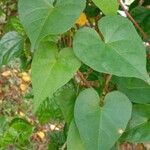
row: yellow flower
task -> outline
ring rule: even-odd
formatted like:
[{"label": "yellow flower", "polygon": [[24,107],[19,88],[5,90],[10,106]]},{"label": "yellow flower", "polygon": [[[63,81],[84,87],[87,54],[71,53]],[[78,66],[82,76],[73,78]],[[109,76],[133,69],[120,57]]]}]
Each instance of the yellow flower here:
[{"label": "yellow flower", "polygon": [[78,24],[80,26],[84,26],[88,21],[87,22],[87,18],[85,14],[86,13],[82,13],[78,19],[77,18],[76,24]]}]

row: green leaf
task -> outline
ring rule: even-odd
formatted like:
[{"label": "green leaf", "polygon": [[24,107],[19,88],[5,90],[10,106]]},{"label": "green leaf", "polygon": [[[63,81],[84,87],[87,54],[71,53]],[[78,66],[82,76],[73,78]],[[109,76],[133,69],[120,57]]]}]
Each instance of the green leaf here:
[{"label": "green leaf", "polygon": [[105,100],[105,104],[103,108],[102,109],[100,121],[100,131],[99,136],[100,140],[99,145],[100,145],[100,149],[106,149],[106,150],[113,146],[118,139],[125,130],[129,120],[130,120],[132,111],[132,105],[129,100],[123,93],[116,91],[114,92],[112,92],[106,95]]},{"label": "green leaf", "polygon": [[59,150],[64,144],[66,140],[65,132],[61,130],[57,130],[59,131],[56,130],[52,132],[50,132],[49,136],[50,140],[50,144],[49,145],[48,150]]},{"label": "green leaf", "polygon": [[137,103],[150,103],[150,85],[149,85],[143,81],[138,79],[132,78],[119,78],[121,79],[116,79],[118,80],[117,82],[118,90],[126,94],[131,101]]},{"label": "green leaf", "polygon": [[74,113],[75,119],[76,124],[79,130],[80,135],[85,145],[87,150],[98,150],[99,127],[100,119],[100,111],[99,102],[100,100],[98,94],[92,89],[87,89],[85,90],[79,94],[76,101]]},{"label": "green leaf", "polygon": [[74,108],[75,102],[77,95],[77,91],[75,85],[71,82],[68,83],[57,91],[54,98],[57,102],[62,112],[64,119],[68,125],[69,125],[73,118],[74,114]]},{"label": "green leaf", "polygon": [[14,118],[16,119],[13,119],[9,126],[8,130],[6,130],[3,137],[0,142],[0,147],[1,145],[3,146],[7,146],[9,144],[28,144],[25,142],[29,141],[29,136],[30,138],[33,129],[32,125],[31,125],[25,120],[18,118]]},{"label": "green leaf", "polygon": [[4,35],[0,41],[0,66],[3,65],[7,64],[8,62],[14,58],[19,57],[21,54],[23,50],[24,41],[22,36],[16,32],[12,31],[13,32],[9,32]]},{"label": "green leaf", "polygon": [[136,104],[134,105],[133,106],[132,117],[129,123],[128,127],[126,131],[123,135],[120,140],[122,142],[127,142],[125,141],[132,142],[140,143],[145,142],[149,142],[150,140],[150,133],[148,128],[150,127],[150,123],[148,122],[150,118],[150,104]]},{"label": "green leaf", "polygon": [[8,126],[8,121],[7,123],[6,117],[2,116],[0,116],[0,139],[2,137],[4,133]]},{"label": "green leaf", "polygon": [[34,101],[33,99],[34,107],[35,112],[38,108],[47,97],[51,98],[56,91],[61,87],[67,83],[74,75],[77,70],[79,69],[80,65],[80,64],[79,60],[75,57],[71,48],[66,48],[62,50],[58,53],[58,49],[54,43],[42,42],[39,47],[35,53],[32,64],[32,80],[34,96]]},{"label": "green leaf", "polygon": [[126,142],[136,143],[140,143],[149,142],[150,140],[150,122],[148,122],[143,124],[142,124],[138,126],[137,126],[134,128],[128,131],[124,134],[124,137],[123,137]]},{"label": "green leaf", "polygon": [[46,123],[50,121],[57,120],[61,121],[64,117],[65,122],[69,125],[73,118],[74,106],[77,95],[76,93],[76,89],[73,83],[71,82],[68,83],[59,89],[55,92],[53,97],[52,98],[48,98],[45,100],[44,101],[39,108],[36,114],[38,118],[38,120],[42,123]]},{"label": "green leaf", "polygon": [[6,32],[11,31],[16,31],[21,34],[26,34],[24,32],[24,28],[22,27],[22,23],[21,25],[19,18],[18,20],[18,17],[16,17],[10,16],[12,17],[8,17],[8,19],[7,23],[4,27],[4,31]]},{"label": "green leaf", "polygon": [[89,5],[87,5],[85,10],[83,11],[87,14],[85,15],[89,17],[94,17],[98,15],[100,12],[99,8],[93,4]]},{"label": "green leaf", "polygon": [[85,147],[86,146],[84,146],[79,134],[78,128],[77,128],[75,123],[74,120],[73,120],[70,125],[68,133],[67,142],[67,149],[70,150],[86,150]]},{"label": "green leaf", "polygon": [[105,15],[116,15],[117,14],[118,6],[119,8],[118,1],[116,0],[93,0],[93,1],[95,4],[96,5],[102,10]]},{"label": "green leaf", "polygon": [[33,48],[37,44],[38,44],[41,39],[50,34],[61,34],[65,32],[71,28],[74,24],[76,20],[85,7],[86,1],[84,0],[57,0],[55,4],[54,5],[54,0],[19,0],[19,13],[21,21],[31,41]]},{"label": "green leaf", "polygon": [[59,121],[62,120],[62,114],[58,104],[57,101],[55,101],[54,97],[50,98],[50,99],[48,98],[45,100],[44,101],[41,105],[36,113],[36,117],[37,115],[39,122],[40,120],[40,123],[44,124],[50,122],[50,121],[59,120]]},{"label": "green leaf", "polygon": [[135,104],[137,105],[133,105],[135,106],[133,107],[136,112],[140,115],[148,119],[150,119],[150,104]]},{"label": "green leaf", "polygon": [[[150,5],[150,0],[141,1],[139,0],[134,0],[132,4],[129,6],[129,10],[135,9],[133,8],[140,6],[138,5],[144,6]],[[142,1],[142,5],[141,4]]]},{"label": "green leaf", "polygon": [[147,123],[150,118],[150,105],[148,104],[134,104],[133,107],[132,113],[132,117],[131,119],[127,130],[132,129],[142,124]]},{"label": "green leaf", "polygon": [[144,6],[140,6],[138,7],[137,7],[133,9],[132,8],[131,14],[132,16],[144,31],[146,33],[150,36],[150,12],[149,8],[143,7]]},{"label": "green leaf", "polygon": [[98,95],[95,90],[91,89],[87,89],[80,93],[80,94],[77,99],[75,107],[75,119],[81,138],[85,144],[87,150],[100,150],[98,149],[108,150],[112,147],[119,138],[121,135],[120,131],[122,132],[124,131],[131,116],[132,105],[131,104],[127,97],[123,94],[117,91],[109,93],[105,98],[105,103],[103,107],[101,109],[100,105],[99,107],[100,99]]},{"label": "green leaf", "polygon": [[142,79],[146,81],[146,82],[150,82],[150,80],[146,70],[146,52],[142,41],[136,31],[132,23],[126,18],[119,16],[106,16],[101,19],[99,23],[99,28],[101,31],[104,37],[104,41],[101,40],[98,34],[94,29],[88,28],[87,27],[82,29],[77,32],[75,36],[73,46],[74,44],[74,51],[77,57],[86,64],[95,70],[99,72],[100,72],[117,75],[117,76],[130,77],[134,77]]}]

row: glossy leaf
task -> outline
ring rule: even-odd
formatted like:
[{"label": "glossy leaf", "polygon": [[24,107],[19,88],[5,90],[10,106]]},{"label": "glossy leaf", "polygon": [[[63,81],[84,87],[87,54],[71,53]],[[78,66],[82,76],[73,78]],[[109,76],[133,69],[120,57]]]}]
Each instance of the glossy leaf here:
[{"label": "glossy leaf", "polygon": [[74,121],[75,120],[73,120],[70,125],[68,133],[67,142],[67,149],[70,150],[86,150],[84,145],[83,144],[83,143],[80,137],[79,132]]},{"label": "glossy leaf", "polygon": [[71,28],[74,24],[77,18],[78,18],[85,7],[86,1],[84,0],[59,0],[54,3],[54,0],[19,0],[19,13],[21,21],[31,41],[33,48],[34,48],[36,44],[38,44],[40,40],[48,35],[53,34],[61,34],[65,32]]},{"label": "glossy leaf", "polygon": [[4,35],[0,41],[0,66],[3,65],[7,64],[9,61],[15,58],[20,56],[23,50],[24,40],[23,42],[23,37],[18,33],[14,31],[13,32],[9,32]]},{"label": "glossy leaf", "polygon": [[93,0],[94,3],[102,10],[105,15],[116,15],[117,14],[118,6],[118,1],[116,0]]},{"label": "glossy leaf", "polygon": [[75,57],[71,48],[66,48],[62,50],[58,53],[58,50],[55,44],[53,43],[43,42],[45,43],[41,43],[40,47],[37,50],[34,57],[32,64],[32,80],[34,96],[34,100],[33,100],[35,112],[37,109],[47,97],[50,97],[51,98],[56,91],[61,87],[67,83],[74,75],[77,70],[79,69],[80,65],[80,64],[79,60]]},{"label": "glossy leaf", "polygon": [[121,135],[120,131],[124,132],[124,131],[131,116],[132,105],[131,104],[127,97],[123,94],[117,91],[109,93],[105,98],[105,103],[102,109],[99,105],[100,99],[97,93],[92,89],[87,89],[80,93],[80,94],[77,99],[75,107],[75,121],[79,130],[80,135],[85,145],[87,150],[96,150],[103,149],[108,150],[113,147],[113,146],[117,140],[118,140]]},{"label": "glossy leaf", "polygon": [[122,78],[118,79],[118,87],[119,91],[120,91],[126,94],[131,101],[137,103],[150,103],[150,85],[149,85],[143,81],[138,79],[132,78]]},{"label": "glossy leaf", "polygon": [[127,19],[123,17],[119,16],[106,16],[101,19],[99,23],[99,28],[101,31],[104,37],[104,41],[101,40],[98,34],[94,29],[88,28],[87,27],[79,30],[76,34],[75,36],[73,46],[74,44],[74,51],[76,55],[81,61],[95,70],[99,72],[107,73],[112,74],[119,76],[130,77],[134,77],[142,79],[146,81],[146,82],[150,82],[150,80],[146,70],[146,54],[144,46],[142,41],[140,38],[131,22]]}]

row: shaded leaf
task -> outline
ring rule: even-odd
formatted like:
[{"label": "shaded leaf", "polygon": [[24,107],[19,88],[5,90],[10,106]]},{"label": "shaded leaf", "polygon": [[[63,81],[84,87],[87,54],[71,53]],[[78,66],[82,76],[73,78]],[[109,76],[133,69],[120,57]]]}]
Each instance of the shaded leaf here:
[{"label": "shaded leaf", "polygon": [[66,139],[64,131],[58,130],[60,131],[54,131],[50,133],[50,140],[51,138],[48,150],[57,150],[61,148],[65,142]]},{"label": "shaded leaf", "polygon": [[130,130],[125,133],[123,138],[124,138],[125,141],[135,143],[140,143],[149,142],[150,140],[150,122],[148,122],[143,124],[142,124],[138,126],[137,126],[134,128]]},{"label": "shaded leaf", "polygon": [[54,120],[62,120],[62,114],[58,104],[57,101],[55,101],[54,97],[50,98],[50,99],[48,98],[45,100],[44,101],[41,105],[36,113],[36,115],[38,118],[38,119],[42,124],[47,123]]},{"label": "shaded leaf", "polygon": [[24,41],[22,36],[16,32],[14,31],[10,32],[9,32],[4,35],[0,41],[0,66],[3,65],[7,64],[8,62],[14,58],[19,57],[20,57],[21,54],[23,50]]},{"label": "shaded leaf", "polygon": [[149,9],[145,7],[141,7],[143,6],[139,7],[141,6],[137,7],[133,9],[132,8],[131,14],[132,16],[144,31],[146,33],[150,36],[150,9]]},{"label": "shaded leaf", "polygon": [[36,113],[38,118],[41,123],[46,123],[50,121],[57,120],[62,120],[64,117],[65,122],[69,124],[73,118],[74,107],[76,96],[76,90],[74,84],[71,82],[68,83],[55,92],[52,98],[47,98],[41,105]]},{"label": "shaded leaf", "polygon": [[149,142],[150,140],[150,135],[149,137],[150,131],[149,133],[150,125],[149,121],[150,117],[150,104],[134,104],[133,106],[132,117],[129,123],[128,127],[126,131],[123,135],[120,140],[121,142],[125,142],[126,141],[136,143],[134,142],[138,143]]},{"label": "shaded leaf", "polygon": [[71,82],[68,83],[57,91],[54,98],[57,102],[62,112],[64,119],[68,125],[69,125],[73,118],[74,114],[74,108],[75,102],[77,95],[77,93],[75,85]]},{"label": "shaded leaf", "polygon": [[126,94],[131,101],[137,103],[150,103],[150,85],[149,85],[143,81],[138,79],[132,78],[119,78],[121,79],[117,79],[118,87],[119,91],[120,91]]}]

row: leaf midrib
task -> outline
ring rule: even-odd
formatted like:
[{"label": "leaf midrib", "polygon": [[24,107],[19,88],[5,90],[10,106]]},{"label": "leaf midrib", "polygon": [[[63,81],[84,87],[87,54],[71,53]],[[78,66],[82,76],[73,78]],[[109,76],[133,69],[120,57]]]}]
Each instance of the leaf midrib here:
[{"label": "leaf midrib", "polygon": [[[136,70],[141,76],[142,74],[142,78],[143,76],[145,80],[146,78],[145,74],[141,73],[138,69],[129,62],[128,59],[127,59],[120,53],[116,50],[116,48],[110,45],[106,44],[106,46],[107,46],[111,49],[112,49],[125,61],[130,65],[128,66],[130,66]],[[138,76],[139,78],[139,75]]]}]

